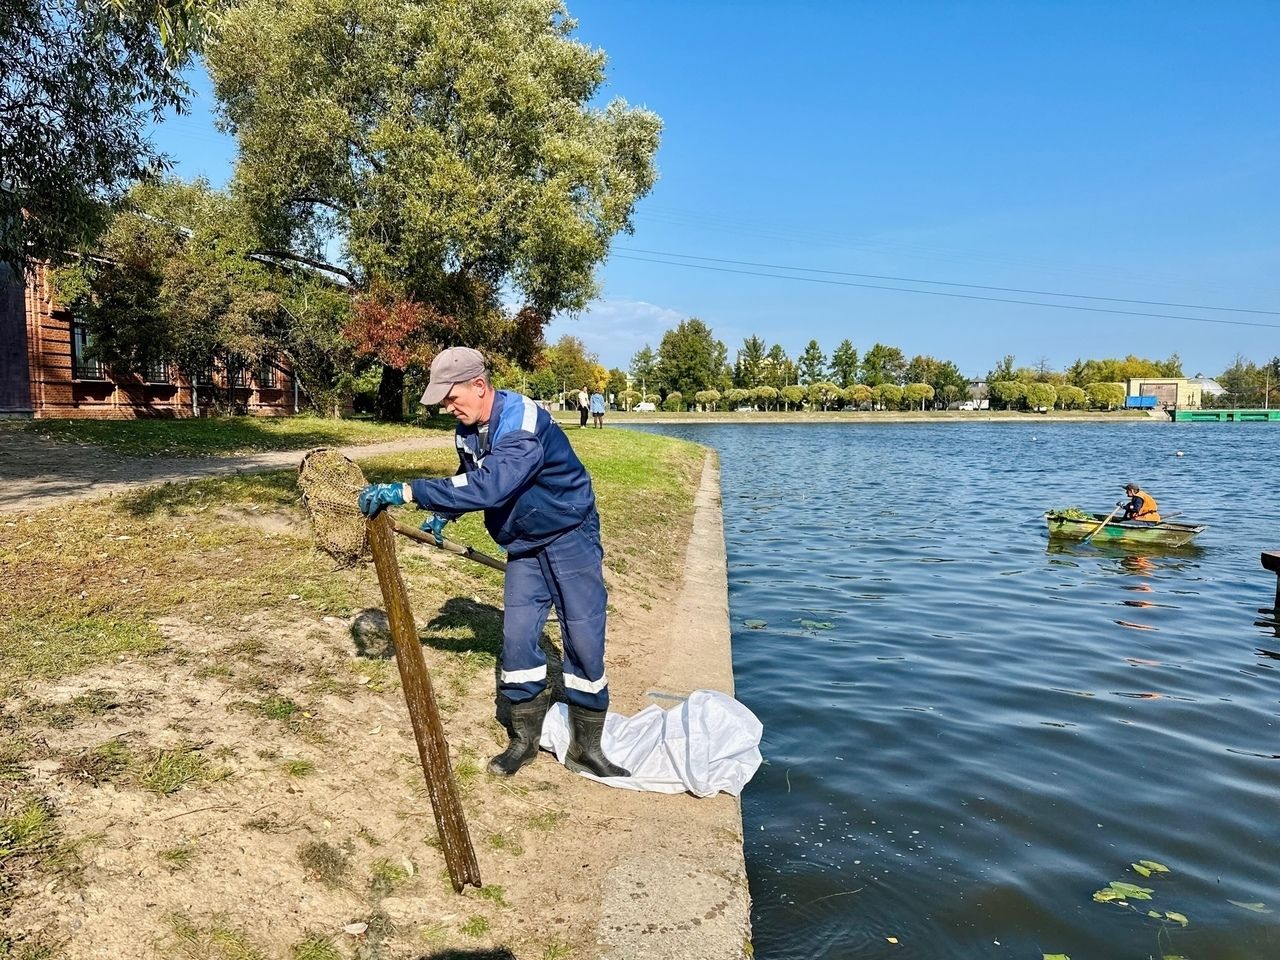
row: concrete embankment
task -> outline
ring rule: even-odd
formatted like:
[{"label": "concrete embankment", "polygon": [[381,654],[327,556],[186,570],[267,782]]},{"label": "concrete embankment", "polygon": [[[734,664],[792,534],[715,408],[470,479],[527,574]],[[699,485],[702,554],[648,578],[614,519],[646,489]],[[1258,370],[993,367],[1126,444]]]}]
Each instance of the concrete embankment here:
[{"label": "concrete embankment", "polygon": [[[647,805],[641,843],[617,859],[605,876],[597,939],[608,960],[675,958],[694,960],[726,960],[745,956],[750,938],[750,901],[743,851],[740,800],[721,793],[713,798],[697,799],[687,795],[652,799]],[[695,689],[713,689],[733,694],[733,682],[725,548],[718,466],[712,453],[704,464],[684,566],[684,580],[670,617],[670,645],[645,698],[669,708]]]}]

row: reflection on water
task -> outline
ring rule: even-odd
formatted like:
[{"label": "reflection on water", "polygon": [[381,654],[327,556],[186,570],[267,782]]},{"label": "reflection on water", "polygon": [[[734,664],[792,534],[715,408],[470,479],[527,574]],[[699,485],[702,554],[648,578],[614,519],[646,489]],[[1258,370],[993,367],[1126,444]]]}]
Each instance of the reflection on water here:
[{"label": "reflection on water", "polygon": [[[1280,957],[1280,653],[1272,619],[1258,614],[1274,593],[1274,578],[1258,567],[1259,550],[1280,548],[1280,495],[1272,481],[1280,431],[1145,424],[1037,425],[1032,432],[1018,425],[742,426],[655,428],[710,444],[720,449],[738,693],[764,720],[766,762],[742,799],[758,958],[1033,958],[1061,952],[1077,959],[1179,956],[1209,960]],[[1042,514],[1048,508],[1106,504],[1129,478],[1141,481],[1167,509],[1214,520],[1195,546],[1172,551],[1048,542]],[[1137,910],[1093,899],[1111,881],[1139,883],[1153,891]],[[1144,879],[1131,865],[1147,858],[1171,872]],[[1151,908],[1186,916],[1188,924],[1146,916]]]}]

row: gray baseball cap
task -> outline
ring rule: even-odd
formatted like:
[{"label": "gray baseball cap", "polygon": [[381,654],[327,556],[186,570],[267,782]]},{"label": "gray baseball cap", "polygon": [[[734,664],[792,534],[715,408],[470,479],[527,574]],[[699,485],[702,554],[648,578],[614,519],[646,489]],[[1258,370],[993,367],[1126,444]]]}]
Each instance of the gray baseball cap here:
[{"label": "gray baseball cap", "polygon": [[431,362],[429,383],[421,399],[422,404],[430,406],[439,405],[454,384],[485,376],[486,366],[483,355],[477,350],[467,347],[451,347],[440,352]]}]

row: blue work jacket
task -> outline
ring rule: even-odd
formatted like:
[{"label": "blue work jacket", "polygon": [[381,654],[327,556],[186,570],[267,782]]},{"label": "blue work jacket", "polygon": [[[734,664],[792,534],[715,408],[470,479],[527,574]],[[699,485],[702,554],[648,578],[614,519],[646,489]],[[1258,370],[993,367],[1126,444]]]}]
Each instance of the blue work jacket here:
[{"label": "blue work jacket", "polygon": [[412,480],[410,486],[415,503],[453,520],[468,511],[484,510],[486,528],[495,541],[513,554],[538,548],[586,522],[599,524],[590,477],[558,424],[538,404],[516,392],[497,391],[488,425],[457,426],[455,440],[460,462],[459,473],[449,478]]}]

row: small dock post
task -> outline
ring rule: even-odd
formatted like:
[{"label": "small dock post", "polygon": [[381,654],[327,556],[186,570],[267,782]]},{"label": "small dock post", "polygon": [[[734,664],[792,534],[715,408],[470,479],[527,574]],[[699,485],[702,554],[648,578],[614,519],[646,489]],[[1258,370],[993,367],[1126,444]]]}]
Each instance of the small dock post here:
[{"label": "small dock post", "polygon": [[1275,574],[1277,578],[1276,596],[1272,611],[1273,619],[1277,625],[1277,629],[1280,629],[1280,551],[1262,552],[1261,561],[1263,568]]}]

